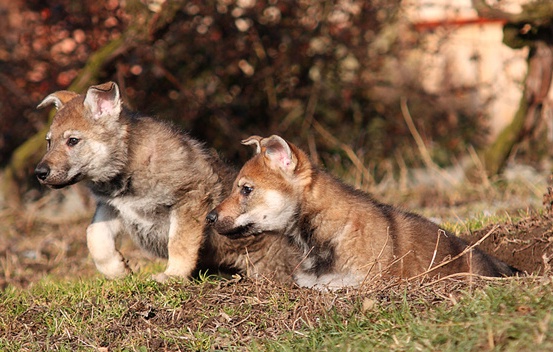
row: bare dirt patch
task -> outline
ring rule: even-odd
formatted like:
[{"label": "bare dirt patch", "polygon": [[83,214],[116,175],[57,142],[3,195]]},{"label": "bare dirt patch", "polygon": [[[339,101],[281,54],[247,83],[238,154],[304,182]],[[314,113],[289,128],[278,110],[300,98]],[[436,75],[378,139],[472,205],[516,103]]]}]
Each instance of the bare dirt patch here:
[{"label": "bare dirt patch", "polygon": [[534,214],[515,222],[489,225],[483,229],[476,231],[465,237],[471,242],[475,242],[492,230],[492,234],[480,245],[480,248],[504,261],[520,270],[530,274],[542,275],[550,270],[550,266],[553,258],[553,241],[552,216],[548,214]]},{"label": "bare dirt patch", "polygon": [[463,237],[473,243],[481,238],[491,232],[488,238],[480,244],[480,248],[522,271],[529,274],[542,275],[549,272],[553,263],[553,214],[551,205],[553,204],[553,193],[550,187],[544,197],[545,212],[539,212],[535,211],[530,213],[525,217],[516,221],[495,224],[491,224],[480,230],[470,233]]}]

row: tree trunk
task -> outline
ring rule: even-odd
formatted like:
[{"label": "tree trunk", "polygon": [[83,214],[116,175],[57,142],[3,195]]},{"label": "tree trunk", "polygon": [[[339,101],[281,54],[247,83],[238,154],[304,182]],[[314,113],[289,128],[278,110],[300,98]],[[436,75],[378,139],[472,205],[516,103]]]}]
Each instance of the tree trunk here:
[{"label": "tree trunk", "polygon": [[481,17],[506,20],[503,30],[503,43],[514,49],[519,49],[527,46],[531,49],[527,60],[528,68],[523,94],[517,111],[511,123],[499,134],[494,142],[485,150],[480,153],[487,175],[492,176],[502,172],[514,147],[526,138],[531,138],[543,118],[542,109],[548,95],[551,84],[553,72],[553,3],[546,1],[540,1],[530,2],[522,6],[522,12],[517,14],[507,13],[491,7],[483,0],[472,0],[473,6]]},{"label": "tree trunk", "polygon": [[482,154],[483,164],[489,177],[501,172],[506,165],[508,159],[514,147],[526,138],[530,138],[537,127],[542,117],[542,111],[543,105],[548,95],[552,80],[553,66],[553,46],[540,41],[534,44],[535,48],[530,51],[528,59],[528,70],[525,82],[524,90],[520,101],[518,109],[511,123],[499,134],[495,140]]}]

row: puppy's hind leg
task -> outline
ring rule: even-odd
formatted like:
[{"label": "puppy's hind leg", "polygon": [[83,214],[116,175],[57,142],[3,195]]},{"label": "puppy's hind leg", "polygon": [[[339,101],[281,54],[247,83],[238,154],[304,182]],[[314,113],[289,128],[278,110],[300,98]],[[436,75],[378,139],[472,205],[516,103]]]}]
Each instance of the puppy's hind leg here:
[{"label": "puppy's hind leg", "polygon": [[103,274],[110,279],[121,278],[131,273],[131,271],[122,255],[117,249],[115,243],[117,235],[120,233],[122,226],[121,221],[114,210],[110,206],[99,203],[92,222],[87,229],[87,243],[89,250],[97,269]]}]

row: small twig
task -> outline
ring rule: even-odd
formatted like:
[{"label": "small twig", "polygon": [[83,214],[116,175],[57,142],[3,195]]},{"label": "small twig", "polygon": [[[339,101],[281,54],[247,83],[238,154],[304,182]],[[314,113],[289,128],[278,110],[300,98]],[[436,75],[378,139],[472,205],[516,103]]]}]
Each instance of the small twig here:
[{"label": "small twig", "polygon": [[433,161],[427,148],[414,123],[411,115],[408,108],[406,98],[401,96],[400,101],[400,105],[403,117],[414,139],[425,166],[430,169],[435,171],[445,179],[451,184],[455,184],[455,180],[451,176],[445,172],[437,165]]},{"label": "small twig", "polygon": [[308,126],[311,125],[314,118],[315,111],[318,104],[319,92],[320,92],[321,84],[320,79],[314,81],[307,104],[305,111],[305,118],[302,125],[302,130],[306,130]]},{"label": "small twig", "polygon": [[329,132],[317,121],[314,118],[311,122],[312,126],[316,129],[318,133],[322,135],[324,139],[341,148],[352,162],[357,169],[362,173],[364,179],[370,184],[374,184],[374,181],[369,172],[364,166],[362,162],[351,148],[351,147],[341,142],[336,138]]},{"label": "small twig", "polygon": [[399,169],[399,182],[400,188],[401,190],[405,190],[407,189],[408,179],[408,168],[403,157],[397,148],[395,151],[395,155]]},{"label": "small twig", "polygon": [[267,60],[267,54],[257,29],[253,26],[250,31],[253,44],[253,49],[260,61],[264,63],[269,69],[265,77],[265,87],[267,98],[270,108],[275,109],[278,105],[277,88],[276,90],[275,82],[273,76],[273,69],[270,68],[270,64]]},{"label": "small twig", "polygon": [[400,105],[403,117],[413,137],[421,155],[423,161],[428,168],[432,168],[436,167],[435,163],[433,162],[429,152],[428,151],[422,138],[418,132],[412,118],[408,108],[406,98],[401,96],[400,101]]},{"label": "small twig", "polygon": [[387,245],[389,238],[390,238],[389,233],[389,227],[387,227],[387,235],[386,240],[379,253],[377,257],[371,265],[364,278],[360,286],[365,284],[368,277],[370,273],[374,267],[381,257]]},{"label": "small twig", "polygon": [[386,268],[387,270],[391,268],[392,266],[401,261],[408,255],[413,253],[412,249],[411,251],[410,249],[409,251],[405,253],[401,256],[392,261]]},{"label": "small twig", "polygon": [[235,328],[245,322],[251,318],[252,314],[250,313],[247,317],[231,325],[231,328]]},{"label": "small twig", "polygon": [[292,274],[297,270],[308,257],[311,252],[313,251],[314,247],[313,245],[309,250],[303,257],[301,260],[292,271]]},{"label": "small twig", "polygon": [[443,232],[445,236],[445,231],[441,229],[439,229],[435,247],[431,261],[427,270],[429,270],[431,269],[437,254],[439,244],[440,240],[440,236]]},{"label": "small twig", "polygon": [[476,166],[477,171],[481,176],[482,182],[484,186],[486,189],[490,188],[490,182],[485,168],[481,160],[472,145],[471,144],[468,148],[468,150],[469,154],[473,162]]},{"label": "small twig", "polygon": [[459,277],[466,278],[464,277],[476,278],[489,281],[502,281],[515,279],[519,279],[520,277],[513,276],[511,277],[491,277],[470,273],[454,273],[437,279],[423,285],[420,287],[423,288],[427,287],[438,283],[442,281]]},{"label": "small twig", "polygon": [[310,152],[311,161],[312,161],[315,166],[317,166],[320,164],[319,160],[319,156],[317,150],[315,139],[313,134],[310,131],[307,136],[307,141]]},{"label": "small twig", "polygon": [[473,275],[472,277],[473,271],[473,264],[472,266],[473,260],[473,251],[470,251],[469,254],[469,274],[471,274],[469,277],[469,289],[472,294],[473,288]]},{"label": "small twig", "polygon": [[306,131],[309,149],[312,162],[316,165],[320,164],[319,163],[318,156],[315,146],[313,142],[313,136],[311,131],[307,128],[312,125],[314,118],[315,111],[318,104],[319,94],[321,85],[320,80],[315,80],[315,81],[311,89],[310,95],[305,109],[305,116],[304,120],[302,124],[302,131]]}]

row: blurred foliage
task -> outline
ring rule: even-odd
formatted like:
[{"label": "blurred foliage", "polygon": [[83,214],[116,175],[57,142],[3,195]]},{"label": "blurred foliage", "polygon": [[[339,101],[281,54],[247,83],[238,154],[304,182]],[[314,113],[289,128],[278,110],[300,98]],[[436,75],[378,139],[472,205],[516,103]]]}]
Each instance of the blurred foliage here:
[{"label": "blurred foliage", "polygon": [[116,1],[101,3],[90,1],[81,2],[65,1],[21,1],[15,0],[0,3],[0,67],[0,138],[0,165],[5,165],[14,149],[44,127],[48,122],[43,111],[38,111],[34,108],[45,96],[54,91],[67,88],[76,77],[90,55],[111,40],[120,36],[128,20]]},{"label": "blurred foliage", "polygon": [[[415,79],[403,78],[404,86],[396,87],[389,74],[401,74],[398,64],[405,46],[414,47],[418,43],[397,23],[400,0],[336,1],[301,0],[293,1],[263,0],[232,0],[145,2],[128,1],[125,6],[113,0],[103,2],[59,0],[41,1],[12,1],[2,9],[5,20],[0,29],[7,35],[0,37],[0,88],[2,116],[0,123],[0,163],[5,164],[15,148],[46,124],[45,112],[33,110],[43,97],[54,91],[67,88],[94,51],[121,35],[144,14],[154,19],[144,25],[145,36],[136,39],[141,43],[123,52],[100,72],[101,81],[114,80],[122,87],[124,98],[132,109],[175,121],[228,159],[238,164],[251,156],[251,150],[240,145],[240,140],[253,134],[266,135],[279,134],[309,151],[317,161],[340,174],[352,169],[354,164],[348,149],[357,155],[371,174],[378,179],[401,165],[418,166],[422,164],[399,106],[400,97],[406,98],[418,129],[438,164],[447,164],[471,145],[478,145],[485,134],[485,118],[481,115],[463,112],[462,106],[468,101],[459,98],[457,107],[439,97],[426,94]],[[460,92],[443,92],[458,97]],[[397,57],[390,65],[390,56]]]}]

